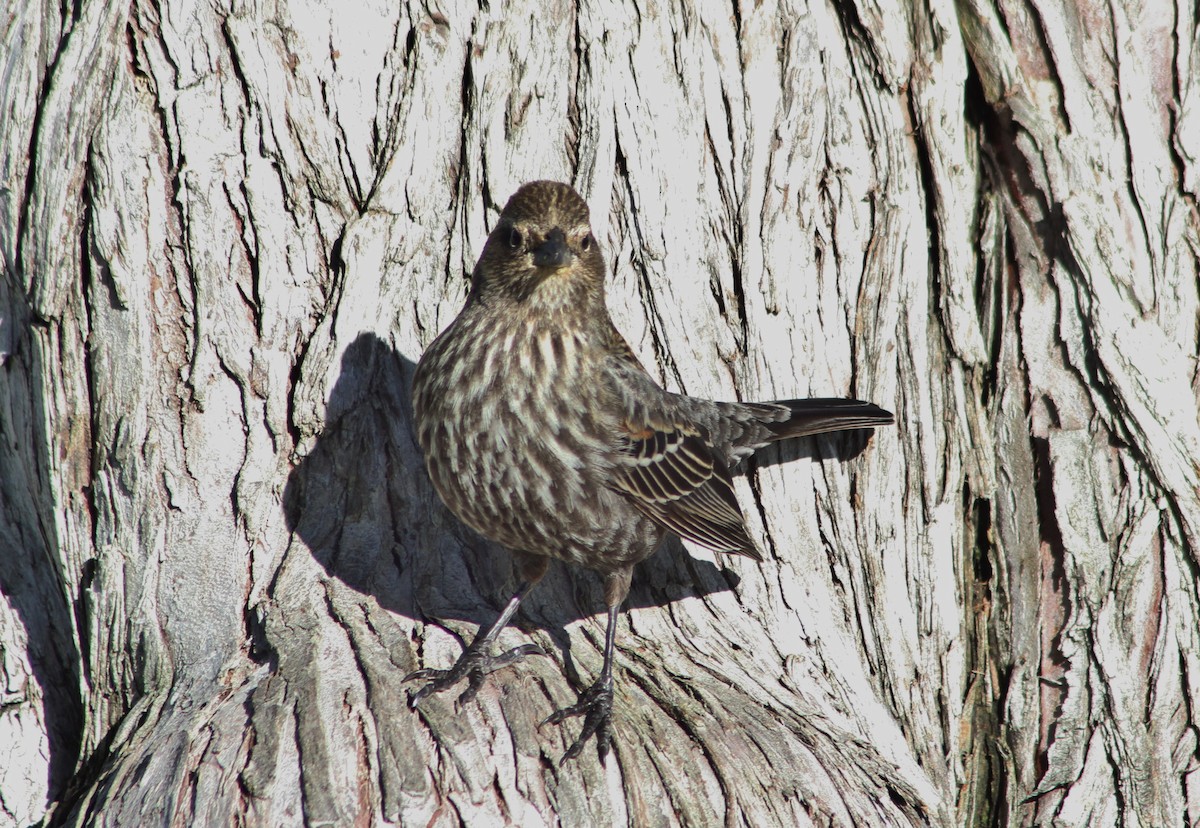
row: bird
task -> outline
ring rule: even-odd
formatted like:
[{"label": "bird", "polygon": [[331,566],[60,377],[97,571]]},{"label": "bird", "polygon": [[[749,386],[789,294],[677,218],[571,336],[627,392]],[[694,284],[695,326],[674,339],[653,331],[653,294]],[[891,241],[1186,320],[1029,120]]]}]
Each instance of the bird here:
[{"label": "bird", "polygon": [[606,305],[606,264],[590,224],[588,204],[569,184],[543,180],[523,184],[509,199],[488,236],[472,275],[466,305],[424,352],[413,375],[413,424],[431,482],[448,509],[471,529],[512,552],[519,585],[494,624],[478,633],[450,669],[418,669],[403,680],[426,682],[408,695],[411,706],[466,679],[457,707],[473,699],[489,673],[542,649],[529,643],[494,656],[496,638],[555,559],[597,572],[602,579],[607,621],[602,670],[572,705],[553,712],[541,725],[582,717],[582,729],[559,763],[577,758],[593,736],[602,765],[613,747],[614,652],[619,613],[629,591],[634,566],[655,552],[669,532],[714,551],[763,560],[762,550],[750,534],[733,487],[731,468],[759,448],[782,439],[894,424],[893,414],[867,401],[837,398],[798,399],[756,403],[719,402],[668,392],[646,371],[613,323]]}]

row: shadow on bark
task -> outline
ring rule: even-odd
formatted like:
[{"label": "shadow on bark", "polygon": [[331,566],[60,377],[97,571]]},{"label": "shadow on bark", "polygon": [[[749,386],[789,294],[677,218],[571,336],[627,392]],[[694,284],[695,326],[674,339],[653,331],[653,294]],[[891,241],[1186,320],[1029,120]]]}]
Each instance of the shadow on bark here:
[{"label": "shadow on bark", "polygon": [[[44,369],[39,347],[26,328],[14,324],[16,342],[6,360],[0,360],[6,376],[0,379],[0,397],[7,399],[7,410],[0,413],[0,433],[12,436],[0,450],[0,558],[0,593],[18,617],[27,640],[28,663],[40,690],[48,747],[47,802],[54,802],[64,794],[79,758],[83,734],[84,702],[80,695],[80,669],[86,669],[88,661],[81,657],[73,632],[76,625],[83,636],[91,627],[86,615],[90,603],[88,593],[95,574],[95,559],[83,563],[82,582],[63,569],[61,542],[55,531],[54,500],[48,486],[56,463],[51,436],[38,431],[50,420],[40,378]],[[0,318],[9,310],[11,322],[20,323],[27,314],[0,287]],[[75,625],[64,585],[75,588]]]}]

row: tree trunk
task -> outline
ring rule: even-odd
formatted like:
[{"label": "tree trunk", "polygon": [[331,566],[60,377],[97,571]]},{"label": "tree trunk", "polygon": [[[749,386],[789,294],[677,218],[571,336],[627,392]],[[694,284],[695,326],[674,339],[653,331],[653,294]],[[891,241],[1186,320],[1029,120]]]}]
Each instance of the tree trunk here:
[{"label": "tree trunk", "polygon": [[[418,3],[226,5],[83,0],[75,4],[9,2],[0,96],[0,252],[0,746],[0,825],[285,825],[1167,825],[1200,823],[1196,712],[1200,707],[1200,420],[1197,416],[1200,38],[1196,8],[1161,4],[912,3],[683,5],[498,3],[431,13]],[[859,396],[897,412],[895,429],[788,443],[749,462],[738,493],[768,560],[728,559],[672,540],[639,568],[617,638],[616,752],[601,766],[593,750],[558,766],[580,723],[538,726],[597,676],[603,644],[602,592],[595,575],[555,565],[500,644],[539,643],[546,652],[491,675],[476,699],[456,711],[454,690],[408,708],[404,675],[420,666],[447,667],[514,585],[508,554],[459,525],[432,492],[412,433],[409,386],[419,353],[461,308],[474,259],[508,194],[535,177],[570,181],[585,196],[611,271],[608,300],[619,329],[668,388],[717,399]]]}]

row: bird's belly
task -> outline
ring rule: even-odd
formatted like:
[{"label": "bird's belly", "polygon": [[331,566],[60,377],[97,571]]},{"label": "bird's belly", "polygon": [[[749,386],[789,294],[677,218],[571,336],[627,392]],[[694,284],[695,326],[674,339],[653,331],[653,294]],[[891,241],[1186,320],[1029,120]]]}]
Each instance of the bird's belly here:
[{"label": "bird's belly", "polygon": [[605,464],[602,458],[602,444],[583,435],[594,434],[596,426],[586,420],[586,406],[554,405],[517,399],[486,399],[482,397],[462,400],[453,413],[430,410],[426,418],[434,425],[418,430],[431,479],[443,500],[460,520],[485,537],[514,549],[564,560],[605,573],[646,558],[657,546],[663,531],[621,496],[604,485]]}]

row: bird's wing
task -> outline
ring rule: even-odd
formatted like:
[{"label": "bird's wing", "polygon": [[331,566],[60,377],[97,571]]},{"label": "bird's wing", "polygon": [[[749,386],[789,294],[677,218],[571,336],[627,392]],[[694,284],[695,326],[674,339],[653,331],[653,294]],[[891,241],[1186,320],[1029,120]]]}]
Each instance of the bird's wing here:
[{"label": "bird's wing", "polygon": [[761,553],[748,534],[727,468],[714,456],[711,448],[700,434],[681,428],[638,427],[627,423],[626,434],[615,459],[612,487],[624,495],[643,513],[682,536],[717,551],[744,554],[761,560]]},{"label": "bird's wing", "polygon": [[610,375],[623,414],[618,423],[612,462],[611,488],[626,496],[640,511],[677,534],[717,551],[743,554],[761,561],[761,552],[747,533],[745,522],[733,488],[729,470],[708,441],[704,428],[682,416],[674,396],[664,391],[645,373],[623,341],[613,350]]}]

